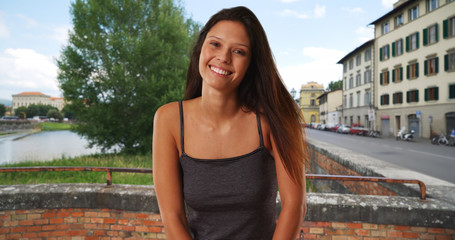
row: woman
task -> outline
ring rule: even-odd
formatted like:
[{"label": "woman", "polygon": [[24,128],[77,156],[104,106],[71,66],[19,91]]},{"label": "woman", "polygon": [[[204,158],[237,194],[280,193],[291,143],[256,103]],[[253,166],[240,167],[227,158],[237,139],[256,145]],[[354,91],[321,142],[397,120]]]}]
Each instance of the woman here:
[{"label": "woman", "polygon": [[[168,239],[294,239],[306,212],[304,165],[308,159],[300,123],[299,109],[283,84],[276,67],[264,30],[255,15],[245,6],[222,10],[213,16],[201,31],[191,57],[185,93],[185,101],[162,106],[155,115],[153,144],[154,182],[162,219]],[[275,213],[277,187],[280,194],[282,208],[277,223]]]}]

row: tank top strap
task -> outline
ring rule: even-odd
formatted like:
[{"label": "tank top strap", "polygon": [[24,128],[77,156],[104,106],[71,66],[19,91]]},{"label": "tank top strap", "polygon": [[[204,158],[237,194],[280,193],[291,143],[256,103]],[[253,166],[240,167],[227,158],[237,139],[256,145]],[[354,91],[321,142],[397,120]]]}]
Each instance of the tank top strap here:
[{"label": "tank top strap", "polygon": [[264,145],[263,141],[263,137],[261,123],[260,117],[258,113],[256,113],[257,123],[259,135],[260,145],[260,147],[263,147]]},{"label": "tank top strap", "polygon": [[185,151],[184,150],[184,129],[183,112],[183,108],[182,101],[177,102],[179,103],[180,119],[180,133],[181,137],[180,135],[181,141],[181,147],[182,155]]}]

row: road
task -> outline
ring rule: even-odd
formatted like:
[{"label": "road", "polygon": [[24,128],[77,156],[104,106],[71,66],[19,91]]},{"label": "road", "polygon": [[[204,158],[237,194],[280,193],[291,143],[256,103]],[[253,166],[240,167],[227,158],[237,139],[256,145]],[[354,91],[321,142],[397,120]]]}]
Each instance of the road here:
[{"label": "road", "polygon": [[307,138],[326,142],[347,149],[381,160],[401,166],[408,169],[453,183],[455,183],[455,147],[451,147],[439,145],[431,145],[430,140],[420,139],[413,142],[397,141],[393,138],[376,138],[342,134],[311,129],[307,129]]}]

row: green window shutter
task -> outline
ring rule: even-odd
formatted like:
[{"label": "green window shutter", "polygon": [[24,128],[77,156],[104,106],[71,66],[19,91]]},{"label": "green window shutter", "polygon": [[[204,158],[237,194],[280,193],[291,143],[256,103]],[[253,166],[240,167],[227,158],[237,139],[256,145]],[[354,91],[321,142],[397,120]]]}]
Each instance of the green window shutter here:
[{"label": "green window shutter", "polygon": [[453,85],[449,85],[449,99],[455,99],[455,84],[451,84]]},{"label": "green window shutter", "polygon": [[380,76],[379,81],[380,85],[384,85],[382,83],[382,78],[383,80],[382,76],[383,78],[383,73],[380,73]]},{"label": "green window shutter", "polygon": [[392,99],[393,104],[396,104],[396,97],[397,93],[394,93]]},{"label": "green window shutter", "polygon": [[439,87],[436,87],[435,90],[435,100],[438,100],[439,99],[439,95],[438,97],[439,93],[438,95],[439,89]]},{"label": "green window shutter", "polygon": [[414,102],[418,102],[419,100],[419,91],[417,90],[415,90],[415,97],[416,101]]},{"label": "green window shutter", "polygon": [[410,65],[407,65],[407,79],[411,78],[410,77]]},{"label": "green window shutter", "polygon": [[425,101],[428,101],[428,93],[429,89],[427,87],[424,91],[424,97]]},{"label": "green window shutter", "polygon": [[403,53],[403,39],[400,39],[401,44],[400,45],[400,50],[402,51],[400,51],[402,55]]},{"label": "green window shutter", "polygon": [[387,93],[386,98],[386,102],[388,106],[389,104],[389,95]]},{"label": "green window shutter", "polygon": [[387,55],[387,59],[391,58],[390,57],[390,46],[388,43],[387,48],[388,48]]},{"label": "green window shutter", "polygon": [[419,47],[419,32],[417,32],[416,35],[416,49],[420,48]]},{"label": "green window shutter", "polygon": [[396,72],[394,68],[392,71],[392,82],[396,82]]},{"label": "green window shutter", "polygon": [[406,52],[409,52],[410,47],[409,44],[409,36],[407,36],[406,39]]},{"label": "green window shutter", "polygon": [[445,39],[449,37],[449,28],[448,19],[447,19],[443,21],[443,38]]},{"label": "green window shutter", "polygon": [[404,68],[400,67],[400,80],[403,80],[403,69]]},{"label": "green window shutter", "polygon": [[379,60],[382,61],[383,59],[383,48],[380,48],[379,51]]},{"label": "green window shutter", "polygon": [[387,77],[386,81],[387,79],[387,84],[389,84],[389,71],[386,72],[387,76],[385,77]]},{"label": "green window shutter", "polygon": [[416,63],[416,65],[415,69],[416,73],[415,74],[416,78],[419,77],[419,63]]},{"label": "green window shutter", "polygon": [[383,96],[381,96],[380,99],[380,104],[383,105]]},{"label": "green window shutter", "polygon": [[392,57],[395,57],[395,45],[396,45],[394,41],[392,44]]},{"label": "green window shutter", "polygon": [[444,71],[448,71],[449,69],[449,55],[447,54],[445,55],[444,56]]},{"label": "green window shutter", "polygon": [[425,47],[428,43],[428,28],[424,28],[426,29],[423,29],[423,44]]},{"label": "green window shutter", "polygon": [[439,57],[436,57],[435,60],[435,73],[438,73],[439,71]]},{"label": "green window shutter", "polygon": [[408,104],[410,101],[410,92],[408,92],[410,91],[406,92],[406,100]]},{"label": "green window shutter", "polygon": [[425,60],[424,63],[424,75],[428,75],[428,60]]},{"label": "green window shutter", "polygon": [[438,23],[436,23],[435,26],[435,39],[437,43],[439,40],[438,35],[439,37],[438,32],[439,32],[438,29]]}]

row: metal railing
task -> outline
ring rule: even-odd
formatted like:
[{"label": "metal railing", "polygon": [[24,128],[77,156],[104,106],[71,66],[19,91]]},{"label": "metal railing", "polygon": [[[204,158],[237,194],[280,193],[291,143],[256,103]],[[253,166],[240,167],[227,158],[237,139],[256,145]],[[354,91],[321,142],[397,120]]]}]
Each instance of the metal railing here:
[{"label": "metal railing", "polygon": [[[0,168],[0,172],[37,172],[60,171],[83,171],[102,172],[106,172],[107,185],[112,185],[112,172],[144,173],[153,173],[152,169],[124,168],[106,167],[14,167],[10,168]],[[418,184],[420,189],[420,200],[426,200],[426,185],[422,181],[413,179],[397,179],[381,177],[357,176],[332,175],[312,174],[306,174],[306,179],[317,180],[325,180],[348,181],[357,181],[376,182],[395,183],[399,183]]]}]

